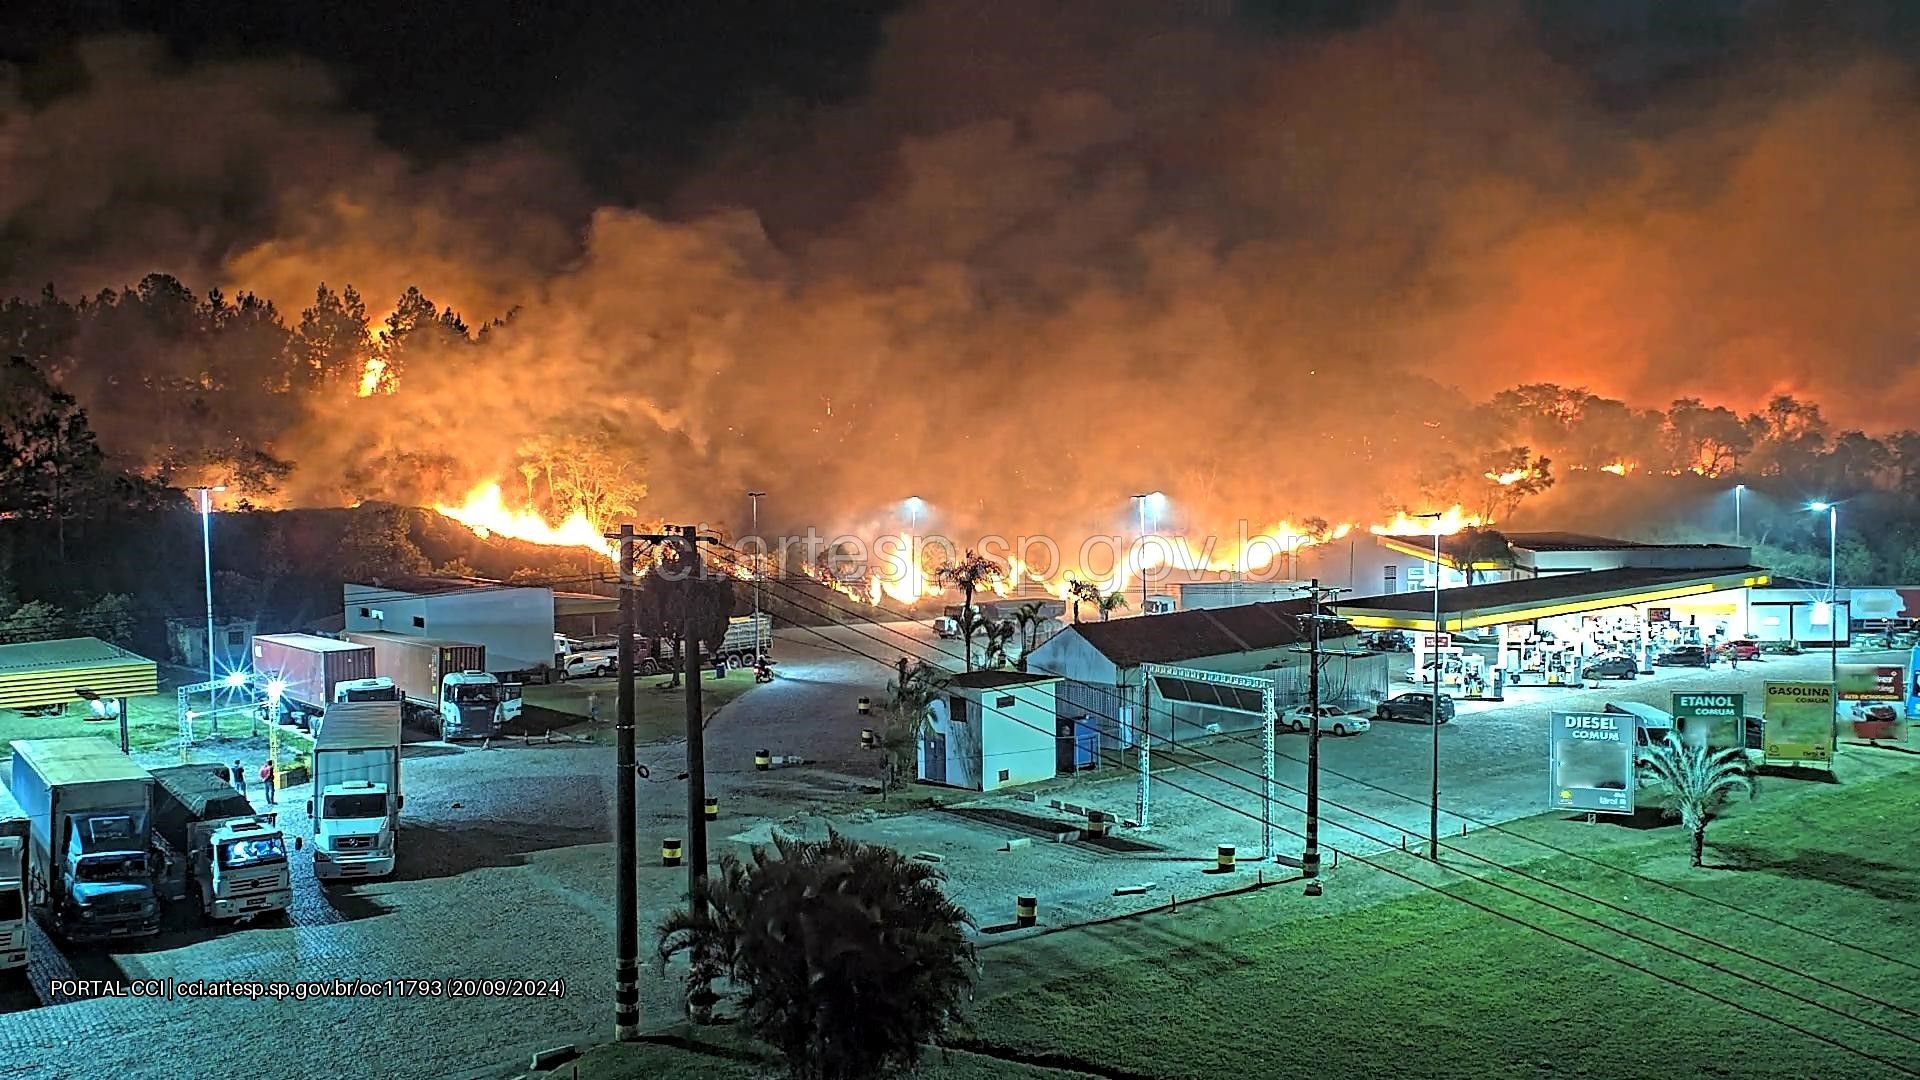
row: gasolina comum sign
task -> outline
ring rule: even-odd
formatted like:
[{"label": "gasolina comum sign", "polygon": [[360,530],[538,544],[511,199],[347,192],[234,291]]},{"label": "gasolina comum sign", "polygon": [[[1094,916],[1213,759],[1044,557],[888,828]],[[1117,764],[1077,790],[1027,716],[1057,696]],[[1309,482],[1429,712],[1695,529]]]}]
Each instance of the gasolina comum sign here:
[{"label": "gasolina comum sign", "polygon": [[1635,784],[1636,720],[1632,715],[1609,713],[1552,713],[1551,718],[1551,805],[1556,808],[1601,813],[1632,814],[1635,806]]}]

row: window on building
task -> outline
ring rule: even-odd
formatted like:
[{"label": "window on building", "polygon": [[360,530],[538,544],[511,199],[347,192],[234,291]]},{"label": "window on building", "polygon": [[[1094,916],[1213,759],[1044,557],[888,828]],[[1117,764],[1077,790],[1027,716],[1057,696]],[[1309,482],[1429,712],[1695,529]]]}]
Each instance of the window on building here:
[{"label": "window on building", "polygon": [[1010,695],[1006,695],[998,697],[995,704],[997,708],[1009,708],[1015,705],[1015,697]]},{"label": "window on building", "polygon": [[426,628],[426,619],[422,616],[414,616],[412,619],[412,625],[416,628]]},{"label": "window on building", "polygon": [[360,618],[371,618],[372,614],[371,609],[367,607],[362,607],[358,609]]},{"label": "window on building", "polygon": [[239,647],[244,644],[245,634],[243,630],[231,629],[226,634],[226,644],[230,647]]}]

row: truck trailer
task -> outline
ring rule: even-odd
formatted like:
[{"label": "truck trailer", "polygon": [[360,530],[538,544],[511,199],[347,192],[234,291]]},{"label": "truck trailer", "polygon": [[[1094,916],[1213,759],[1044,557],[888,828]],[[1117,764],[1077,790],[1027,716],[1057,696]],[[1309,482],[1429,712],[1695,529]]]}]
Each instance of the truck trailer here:
[{"label": "truck trailer", "polygon": [[253,666],[257,676],[267,680],[270,700],[277,698],[280,715],[308,727],[333,699],[335,686],[340,682],[368,678],[376,674],[374,650],[365,645],[316,635],[296,634],[257,635],[253,640]]},{"label": "truck trailer", "polygon": [[5,786],[0,783],[0,973],[27,967],[29,949],[26,916],[26,864],[30,830],[27,815]]},{"label": "truck trailer", "polygon": [[77,737],[14,741],[11,791],[30,820],[27,884],[30,909],[57,935],[76,942],[151,935],[159,929],[159,912],[149,862],[153,777],[102,737]]},{"label": "truck trailer", "polygon": [[404,801],[400,776],[402,703],[394,701],[339,702],[328,706],[316,733],[313,754],[313,798],[307,805],[313,828],[314,872],[317,879],[385,877],[393,872],[396,860],[398,816]]},{"label": "truck trailer", "polygon": [[493,737],[507,718],[509,698],[498,677],[487,672],[485,646],[469,643],[408,636],[385,631],[353,631],[346,634],[348,640],[371,648],[378,677],[390,680],[402,695],[406,719],[434,728],[443,740]]},{"label": "truck trailer", "polygon": [[215,765],[200,763],[151,770],[155,781],[153,827],[157,848],[167,857],[161,878],[163,895],[170,900],[194,896],[204,917],[216,920],[247,920],[289,909],[292,895],[285,839],[274,815],[259,815],[246,797],[223,778]]}]

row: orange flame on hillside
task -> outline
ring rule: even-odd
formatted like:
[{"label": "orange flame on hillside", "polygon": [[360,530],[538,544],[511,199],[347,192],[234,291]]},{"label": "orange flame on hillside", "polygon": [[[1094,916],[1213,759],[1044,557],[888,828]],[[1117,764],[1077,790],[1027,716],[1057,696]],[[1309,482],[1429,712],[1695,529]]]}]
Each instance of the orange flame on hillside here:
[{"label": "orange flame on hillside", "polygon": [[1510,485],[1525,479],[1529,476],[1529,470],[1521,469],[1498,473],[1489,471],[1484,474],[1485,478],[1504,486]]},{"label": "orange flame on hillside", "polygon": [[[382,390],[387,368],[386,362],[378,357],[369,357],[365,363],[358,383],[357,396],[368,397]],[[391,392],[391,387],[387,386],[386,392]]]},{"label": "orange flame on hillside", "polygon": [[1599,470],[1619,476],[1624,476],[1636,467],[1631,463],[1624,462],[1616,462],[1601,466]]},{"label": "orange flame on hillside", "polygon": [[496,535],[541,545],[581,547],[597,552],[610,559],[616,559],[614,542],[601,535],[603,530],[580,512],[575,512],[556,526],[548,524],[539,513],[530,509],[514,509],[506,506],[500,484],[487,482],[474,488],[459,506],[440,504],[433,507],[437,512],[465,526],[484,539]]},{"label": "orange flame on hillside", "polygon": [[1444,512],[1438,519],[1411,516],[1400,510],[1392,520],[1382,525],[1374,525],[1369,530],[1376,535],[1404,536],[1424,534],[1429,535],[1437,531],[1443,535],[1449,535],[1474,527],[1479,527],[1492,523],[1477,516],[1466,515],[1460,506],[1456,505]]}]

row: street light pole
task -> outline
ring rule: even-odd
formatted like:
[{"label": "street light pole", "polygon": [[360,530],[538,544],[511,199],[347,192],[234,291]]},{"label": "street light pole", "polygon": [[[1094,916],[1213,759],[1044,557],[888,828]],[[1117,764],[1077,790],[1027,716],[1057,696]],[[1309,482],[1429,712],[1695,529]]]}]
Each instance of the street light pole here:
[{"label": "street light pole", "polygon": [[[760,566],[757,558],[753,567],[753,623],[755,638],[755,664],[759,664],[766,652],[760,636]],[[764,551],[765,545],[759,535],[758,526],[758,501],[767,493],[759,491],[750,491],[746,493],[752,502],[752,528],[756,542],[761,544]]]},{"label": "street light pole", "polygon": [[1140,610],[1143,615],[1147,613],[1148,585],[1145,569],[1146,509],[1150,494],[1137,494],[1133,497],[1138,501],[1141,540],[1140,547],[1140,560],[1136,567],[1140,577],[1142,601]]},{"label": "street light pole", "polygon": [[1734,490],[1735,534],[1736,545],[1741,542],[1742,533],[1741,512],[1741,497],[1745,487],[1745,484],[1736,484]]},{"label": "street light pole", "polygon": [[1440,713],[1439,702],[1442,694],[1440,653],[1441,611],[1441,529],[1442,513],[1425,513],[1415,517],[1433,519],[1433,554],[1434,576],[1431,662],[1433,670],[1433,683],[1430,722],[1432,733],[1431,757],[1432,761],[1429,840],[1429,858],[1438,862],[1438,851],[1440,763]]},{"label": "street light pole", "polygon": [[217,735],[217,711],[216,690],[215,632],[210,554],[210,493],[226,490],[225,485],[195,488],[199,495],[199,510],[202,524],[203,546],[203,573],[205,589],[207,672],[209,687],[209,710]]},{"label": "street light pole", "polygon": [[1837,686],[1837,653],[1839,645],[1839,609],[1837,589],[1837,504],[1828,504],[1830,543],[1830,588],[1829,592],[1830,680]]}]

